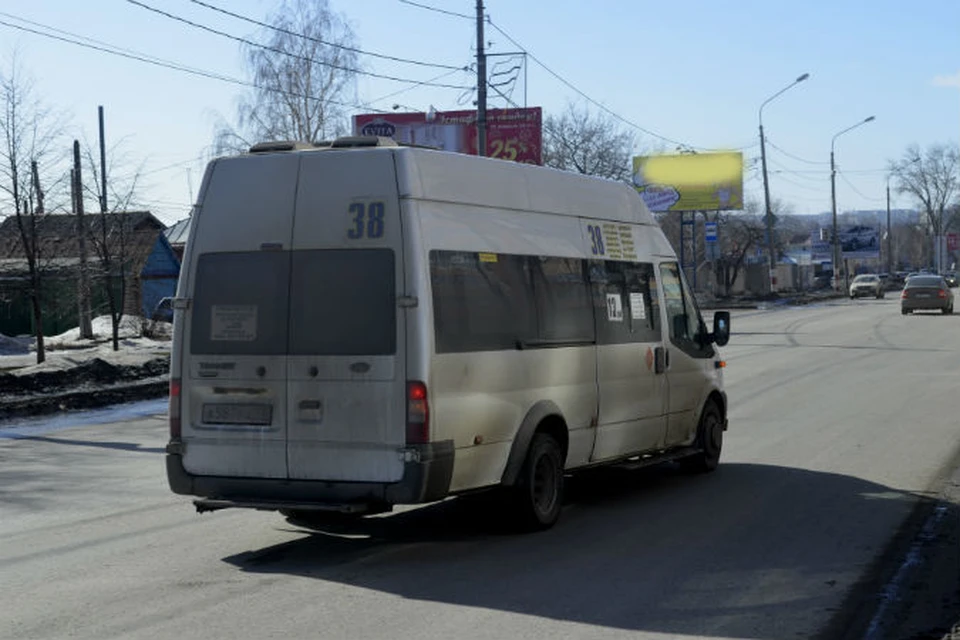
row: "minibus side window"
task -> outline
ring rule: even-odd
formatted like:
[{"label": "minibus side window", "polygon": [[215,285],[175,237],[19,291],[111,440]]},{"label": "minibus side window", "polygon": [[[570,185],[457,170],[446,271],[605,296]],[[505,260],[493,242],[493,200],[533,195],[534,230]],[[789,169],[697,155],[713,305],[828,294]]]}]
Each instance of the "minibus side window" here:
[{"label": "minibus side window", "polygon": [[447,353],[515,349],[518,341],[532,338],[537,333],[532,287],[526,257],[501,254],[432,250],[430,254],[430,265],[436,344],[437,353]]},{"label": "minibus side window", "polygon": [[583,261],[575,258],[529,257],[533,282],[537,320],[537,339],[548,341],[592,341],[594,337],[594,330],[590,299],[583,270]]},{"label": "minibus side window", "polygon": [[593,293],[593,304],[597,325],[598,344],[610,344],[659,342],[661,338],[658,301],[654,266],[649,263],[636,263],[593,260],[590,264],[589,272]]}]

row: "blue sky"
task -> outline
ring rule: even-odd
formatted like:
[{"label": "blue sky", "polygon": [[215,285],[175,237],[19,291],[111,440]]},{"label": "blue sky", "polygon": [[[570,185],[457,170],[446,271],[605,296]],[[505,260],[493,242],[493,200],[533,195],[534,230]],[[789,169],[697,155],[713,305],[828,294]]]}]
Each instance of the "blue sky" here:
[{"label": "blue sky", "polygon": [[[872,114],[877,119],[837,139],[838,209],[884,209],[885,166],[910,144],[960,143],[960,3],[955,0],[806,0],[802,2],[675,0],[668,2],[597,0],[591,3],[556,0],[485,0],[489,19],[541,62],[581,92],[626,119],[666,138],[699,148],[742,148],[748,161],[759,157],[758,110],[762,102],[805,72],[812,76],[767,105],[763,115],[768,147],[771,193],[804,214],[830,210],[829,156],[831,136]],[[15,47],[45,102],[72,115],[76,135],[96,139],[96,106],[105,106],[109,142],[123,138],[129,155],[147,160],[143,200],[167,224],[184,217],[202,176],[204,154],[219,116],[231,118],[241,87],[90,50],[0,25],[0,55],[6,64]],[[0,10],[0,21],[41,30],[27,20],[133,51],[222,75],[245,79],[239,44],[153,14],[126,1],[6,0]],[[457,66],[473,63],[476,27],[472,20],[420,8],[397,0],[330,0],[331,6],[348,18],[364,51]],[[361,77],[356,98],[364,104],[401,90],[371,106],[452,109],[469,107],[469,92]],[[583,98],[530,59],[526,103],[552,114]],[[241,36],[254,35],[253,28],[185,0],[142,0],[147,4]],[[362,56],[367,71],[423,81],[444,72]],[[210,0],[214,4],[259,20],[275,6],[266,0]],[[423,4],[466,15],[475,13],[475,0],[416,0]],[[491,53],[515,52],[519,48],[488,24],[486,36]],[[749,169],[744,180],[748,198],[763,197],[758,169]],[[642,147],[673,149],[676,145],[637,131]],[[455,71],[442,82],[473,87],[476,77]],[[911,206],[910,200],[894,194],[894,207]],[[518,84],[511,97],[522,104],[523,86]]]}]

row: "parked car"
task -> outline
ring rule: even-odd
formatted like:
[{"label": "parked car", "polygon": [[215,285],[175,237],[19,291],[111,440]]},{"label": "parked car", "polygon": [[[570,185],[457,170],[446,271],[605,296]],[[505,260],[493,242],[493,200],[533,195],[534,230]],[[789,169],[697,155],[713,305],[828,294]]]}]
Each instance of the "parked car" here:
[{"label": "parked car", "polygon": [[868,226],[854,226],[839,233],[839,238],[842,251],[847,252],[874,249],[878,247],[878,234],[876,229]]},{"label": "parked car", "polygon": [[152,320],[156,321],[173,322],[173,316],[172,297],[164,297],[157,304],[151,316]]},{"label": "parked car", "polygon": [[924,274],[909,278],[901,295],[901,311],[904,316],[918,310],[939,310],[944,314],[952,314],[954,307],[954,296],[942,275]]},{"label": "parked car", "polygon": [[862,274],[856,276],[850,285],[849,294],[851,299],[857,298],[863,296],[871,296],[880,299],[884,297],[884,288],[882,280],[875,274]]}]

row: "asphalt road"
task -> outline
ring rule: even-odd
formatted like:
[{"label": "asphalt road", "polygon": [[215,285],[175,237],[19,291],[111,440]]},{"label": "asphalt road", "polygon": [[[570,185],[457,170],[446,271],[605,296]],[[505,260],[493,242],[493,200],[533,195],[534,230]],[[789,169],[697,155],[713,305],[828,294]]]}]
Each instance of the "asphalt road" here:
[{"label": "asphalt road", "polygon": [[[821,306],[735,314],[731,344],[724,350],[731,411],[722,467],[710,476],[686,477],[670,466],[633,472],[612,470],[575,479],[560,524],[548,533],[508,536],[486,520],[488,514],[457,500],[396,512],[347,529],[315,534],[286,523],[278,514],[238,511],[196,515],[188,500],[168,493],[161,458],[167,430],[163,415],[49,431],[0,431],[0,494],[0,638],[89,638],[93,639],[402,638],[792,638],[841,637],[855,624],[866,629],[877,590],[892,580],[918,520],[918,500],[936,510],[939,485],[955,465],[960,442],[956,408],[960,399],[960,316],[901,316],[894,296],[883,300],[843,301]],[[931,595],[915,592],[887,598],[895,604]]]}]

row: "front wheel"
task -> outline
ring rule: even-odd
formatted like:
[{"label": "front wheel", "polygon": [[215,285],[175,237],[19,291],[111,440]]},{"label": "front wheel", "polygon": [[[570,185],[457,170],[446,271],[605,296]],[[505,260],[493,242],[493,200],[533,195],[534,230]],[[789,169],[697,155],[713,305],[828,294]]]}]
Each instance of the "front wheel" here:
[{"label": "front wheel", "polygon": [[705,406],[698,425],[696,438],[694,446],[699,450],[696,454],[679,460],[682,470],[693,473],[707,473],[715,470],[719,463],[723,441],[723,419],[719,408],[714,401],[708,401]]},{"label": "front wheel", "polygon": [[533,439],[516,485],[512,490],[512,500],[517,524],[524,530],[542,530],[552,527],[560,517],[563,495],[564,479],[563,458],[561,449],[555,438],[546,433],[536,433]]}]

